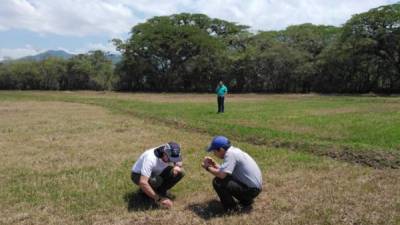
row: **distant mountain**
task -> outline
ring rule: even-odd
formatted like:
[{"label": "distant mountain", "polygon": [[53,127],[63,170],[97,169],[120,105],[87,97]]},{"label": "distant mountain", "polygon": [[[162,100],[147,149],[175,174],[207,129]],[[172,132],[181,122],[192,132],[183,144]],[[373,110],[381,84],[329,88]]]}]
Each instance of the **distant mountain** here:
[{"label": "distant mountain", "polygon": [[51,57],[55,57],[64,59],[68,59],[74,56],[75,55],[66,52],[62,50],[48,50],[48,51],[32,56],[27,56],[19,59],[17,60],[35,61],[41,61]]},{"label": "distant mountain", "polygon": [[[72,54],[66,52],[62,50],[49,50],[47,51],[36,55],[23,57],[15,60],[20,61],[41,61],[46,59],[50,57],[54,57],[64,59],[69,59],[76,55]],[[108,53],[104,53],[106,54],[106,58],[110,60],[114,65],[122,60],[122,56],[118,54]]]},{"label": "distant mountain", "polygon": [[112,61],[113,64],[115,64],[121,61],[122,59],[122,55],[109,53],[106,53],[106,58]]}]

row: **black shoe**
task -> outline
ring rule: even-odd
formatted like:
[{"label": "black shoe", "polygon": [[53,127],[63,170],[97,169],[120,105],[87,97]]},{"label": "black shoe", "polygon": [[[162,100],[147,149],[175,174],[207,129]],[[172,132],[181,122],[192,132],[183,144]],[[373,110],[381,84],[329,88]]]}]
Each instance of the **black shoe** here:
[{"label": "black shoe", "polygon": [[225,213],[230,214],[237,213],[240,209],[236,204],[235,206],[229,207],[224,207],[224,209]]}]

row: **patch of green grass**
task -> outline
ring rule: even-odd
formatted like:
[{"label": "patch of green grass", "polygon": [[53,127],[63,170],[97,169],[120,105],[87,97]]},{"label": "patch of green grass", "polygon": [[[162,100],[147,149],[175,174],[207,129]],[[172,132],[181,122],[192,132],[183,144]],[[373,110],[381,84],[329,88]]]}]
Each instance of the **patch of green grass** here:
[{"label": "patch of green grass", "polygon": [[[318,121],[303,120],[309,116],[328,117],[368,110],[362,106],[366,99],[344,97],[339,99],[328,97],[301,97],[296,100],[285,96],[275,99],[268,98],[246,103],[241,99],[228,103],[237,110],[220,115],[214,113],[214,101],[188,102],[177,99],[171,102],[144,101],[133,96],[124,99],[114,95],[94,95],[90,93],[24,92],[0,92],[0,155],[4,162],[0,166],[0,224],[211,224],[282,224],[346,224],[351,221],[369,224],[396,223],[399,206],[399,170],[378,170],[337,161],[300,151],[293,151],[285,147],[274,148],[275,142],[264,144],[259,140],[270,140],[299,145],[299,148],[310,147],[316,142],[324,143],[326,148],[346,144],[342,139],[324,139],[324,132],[331,132],[325,127],[319,128]],[[215,210],[220,207],[211,183],[213,177],[200,167],[201,160],[207,153],[203,150],[213,135],[221,132],[230,136],[234,145],[248,152],[258,163],[263,174],[263,192],[257,197],[253,213],[215,216]],[[157,209],[142,209],[138,206],[144,203],[136,196],[137,187],[130,182],[130,169],[135,159],[146,149],[168,140],[174,140],[182,144],[186,177],[171,190],[176,197],[173,210],[168,211]],[[372,104],[383,104],[383,113],[393,113],[394,106],[384,105],[386,100],[380,98]],[[345,110],[339,106],[349,103]],[[376,112],[379,121],[382,112]],[[85,104],[71,104],[63,102],[73,102]],[[366,147],[371,145],[360,140]],[[303,122],[301,129],[295,130]],[[266,110],[265,114],[257,110]],[[113,112],[109,113],[101,107]],[[335,119],[326,123],[334,123]]]},{"label": "patch of green grass", "polygon": [[294,99],[282,97],[276,99],[266,96],[264,100],[254,101],[248,100],[230,102],[228,97],[226,101],[226,114],[215,114],[215,102],[173,102],[154,102],[132,99],[117,99],[81,94],[56,93],[52,92],[41,94],[26,92],[1,92],[0,100],[15,99],[27,99],[51,101],[63,101],[97,105],[107,108],[114,112],[132,114],[146,118],[152,118],[182,127],[193,129],[214,135],[221,134],[243,141],[250,141],[261,140],[264,144],[275,142],[305,143],[340,148],[344,147],[356,150],[363,150],[396,151],[400,149],[400,103],[400,98],[394,98],[327,96],[306,96]]}]

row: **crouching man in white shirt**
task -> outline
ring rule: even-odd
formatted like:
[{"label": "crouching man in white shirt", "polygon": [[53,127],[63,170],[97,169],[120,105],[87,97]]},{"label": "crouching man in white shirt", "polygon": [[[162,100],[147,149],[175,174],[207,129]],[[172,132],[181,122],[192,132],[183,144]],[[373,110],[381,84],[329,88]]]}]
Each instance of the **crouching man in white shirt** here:
[{"label": "crouching man in white shirt", "polygon": [[182,166],[182,160],[179,143],[170,142],[160,146],[146,150],[139,158],[132,167],[131,176],[132,181],[141,188],[142,191],[149,197],[153,199],[158,204],[166,208],[171,208],[173,204],[172,200],[167,197],[167,190],[171,189],[176,184],[183,178],[184,174]]}]

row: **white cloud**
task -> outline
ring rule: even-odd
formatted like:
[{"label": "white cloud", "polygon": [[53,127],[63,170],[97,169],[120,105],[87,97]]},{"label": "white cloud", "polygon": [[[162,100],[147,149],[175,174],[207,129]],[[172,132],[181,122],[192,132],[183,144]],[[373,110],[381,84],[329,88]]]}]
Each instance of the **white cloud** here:
[{"label": "white cloud", "polygon": [[135,11],[140,13],[146,16],[146,18],[154,16],[167,15],[179,12],[183,12],[187,9],[193,6],[197,6],[197,0],[158,0],[154,1],[144,0],[134,0],[136,1],[128,0],[120,0],[118,1],[128,6]]},{"label": "white cloud", "polygon": [[[124,40],[133,25],[155,16],[166,15],[184,12],[197,13],[203,13],[213,18],[218,18],[251,26],[251,30],[272,30],[283,29],[290,25],[305,23],[323,24],[340,26],[357,13],[365,12],[372,8],[397,2],[398,0],[274,0],[176,0],[49,0],[1,0],[0,9],[0,32],[13,29],[34,31],[44,37],[48,34],[53,34],[78,37],[74,49],[64,50],[73,53],[85,53],[89,51],[98,49],[108,52],[116,53],[115,48],[111,43],[99,43],[95,41],[89,45],[79,37],[100,35],[112,38],[118,37]],[[29,45],[17,48],[0,48],[0,61],[5,57],[18,58],[29,55],[34,55],[46,50],[36,49]],[[62,49],[63,43],[59,43],[58,49]],[[7,46],[7,41],[3,42],[1,46]]]},{"label": "white cloud", "polygon": [[110,42],[109,42],[105,44],[103,43],[91,43],[86,46],[82,48],[76,49],[72,51],[73,54],[77,54],[86,53],[90,51],[96,50],[100,50],[105,52],[114,53],[114,54],[119,53],[116,49],[114,45]]},{"label": "white cloud", "polygon": [[115,1],[83,0],[72,0],[68,1],[54,0],[3,0],[0,7],[0,27],[11,29],[24,29],[40,33],[49,33],[62,35],[83,36],[88,35],[109,34],[109,36],[122,33],[129,31],[130,27],[139,20],[134,16],[129,8],[122,4]]},{"label": "white cloud", "polygon": [[7,59],[15,59],[20,58],[26,56],[39,54],[40,53],[44,51],[41,49],[37,49],[29,45],[28,45],[22,48],[12,48],[14,49],[8,48],[0,48],[0,61]]},{"label": "white cloud", "polygon": [[290,25],[305,23],[323,24],[339,26],[346,22],[354,14],[368,11],[369,9],[383,5],[395,3],[398,0],[295,0],[212,0],[178,0],[174,1],[166,0],[151,1],[145,0],[120,0],[125,5],[142,13],[147,19],[156,16],[184,12],[190,12],[203,13],[213,18],[218,18],[251,26],[253,30],[261,29],[266,30],[283,29]]},{"label": "white cloud", "polygon": [[371,8],[396,2],[396,0],[275,0],[177,0],[95,0],[2,0],[0,7],[0,30],[11,29],[23,29],[46,34],[46,33],[77,36],[100,35],[114,36],[129,32],[131,27],[138,23],[155,16],[184,12],[194,12],[203,13],[215,18],[219,18],[250,26],[254,29],[270,30],[275,29],[282,29],[289,25],[308,22],[319,24],[341,25],[353,14],[366,11]]},{"label": "white cloud", "polygon": [[290,25],[300,24],[309,22],[316,24],[334,25],[339,26],[346,22],[354,14],[367,11],[372,8],[382,5],[393,3],[396,0],[365,0],[361,1],[357,0],[271,0],[249,0],[245,1],[235,0],[214,0],[212,4],[207,4],[208,0],[198,0],[195,6],[199,11],[213,17],[221,18],[226,20],[240,23],[246,25],[250,25],[253,29],[270,30],[283,29]]}]

